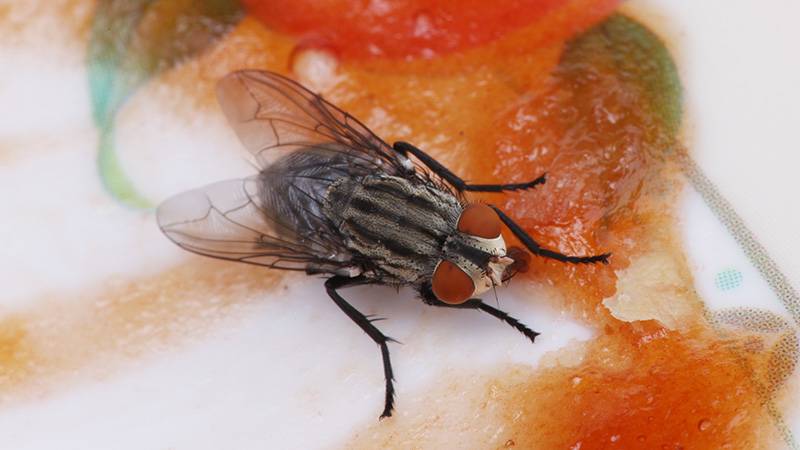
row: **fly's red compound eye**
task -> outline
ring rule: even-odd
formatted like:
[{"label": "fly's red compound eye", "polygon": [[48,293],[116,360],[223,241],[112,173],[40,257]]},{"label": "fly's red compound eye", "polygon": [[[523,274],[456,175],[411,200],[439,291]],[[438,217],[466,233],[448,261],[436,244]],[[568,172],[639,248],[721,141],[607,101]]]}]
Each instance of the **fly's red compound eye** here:
[{"label": "fly's red compound eye", "polygon": [[458,221],[457,228],[462,233],[482,238],[493,239],[499,237],[501,233],[501,222],[495,211],[490,207],[484,204],[477,203],[473,203],[464,208]]},{"label": "fly's red compound eye", "polygon": [[432,288],[435,295],[440,301],[450,304],[459,304],[463,303],[470,298],[476,288],[471,277],[455,264],[446,260],[442,260],[437,266],[434,272],[432,280]]}]

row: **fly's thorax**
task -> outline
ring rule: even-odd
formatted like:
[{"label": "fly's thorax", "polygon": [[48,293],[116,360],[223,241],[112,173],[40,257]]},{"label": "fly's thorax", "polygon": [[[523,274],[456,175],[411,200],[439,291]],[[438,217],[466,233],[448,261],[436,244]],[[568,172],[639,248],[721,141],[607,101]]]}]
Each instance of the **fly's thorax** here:
[{"label": "fly's thorax", "polygon": [[325,213],[339,230],[346,244],[361,260],[366,273],[373,273],[385,283],[413,284],[429,278],[441,256],[446,241],[454,232],[462,208],[457,198],[450,193],[424,180],[379,174],[371,176],[339,179],[329,188],[325,205]]}]

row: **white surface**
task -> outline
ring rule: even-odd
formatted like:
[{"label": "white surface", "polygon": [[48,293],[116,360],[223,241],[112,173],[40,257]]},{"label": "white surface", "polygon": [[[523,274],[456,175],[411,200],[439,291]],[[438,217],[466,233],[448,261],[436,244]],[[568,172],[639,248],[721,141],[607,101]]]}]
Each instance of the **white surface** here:
[{"label": "white surface", "polygon": [[40,53],[36,57],[28,48],[0,48],[0,96],[3,100],[0,110],[0,137],[13,137],[72,133],[90,123],[90,101],[85,68],[81,61],[76,61],[72,58],[46,57]]},{"label": "white surface", "polygon": [[[681,206],[684,247],[693,273],[696,289],[708,308],[712,311],[727,308],[751,306],[767,310],[789,319],[789,313],[753,264],[749,261],[744,252],[704,202],[701,196],[691,186],[687,186]],[[742,275],[740,286],[730,289],[721,289],[715,282],[717,276],[724,271],[736,271]]]},{"label": "white surface", "polygon": [[[0,410],[0,449],[157,449],[286,448],[320,448],[348,437],[356,425],[375,420],[382,407],[383,379],[378,348],[327,299],[319,280],[298,280],[280,301],[262,301],[206,338],[166,354],[141,360],[126,374],[76,388],[26,406]],[[544,334],[535,347],[509,327],[499,326],[494,318],[472,311],[441,310],[424,306],[406,291],[399,294],[388,288],[363,287],[344,291],[363,312],[392,317],[379,326],[404,344],[391,346],[398,391],[398,413],[403,414],[403,398],[449,369],[490,367],[498,360],[533,364],[542,354],[565,345],[571,339],[589,339],[589,331],[540,306],[512,299],[520,296],[502,292],[502,306]]]},{"label": "white surface", "polygon": [[676,30],[675,36],[669,36],[677,51],[676,59],[686,92],[685,101],[687,112],[687,145],[703,170],[735,208],[797,288],[800,277],[800,242],[797,232],[800,227],[800,208],[796,199],[800,156],[800,59],[797,55],[800,41],[800,2],[793,0],[748,1],[744,0],[664,0],[648,2],[665,22],[667,31]]}]

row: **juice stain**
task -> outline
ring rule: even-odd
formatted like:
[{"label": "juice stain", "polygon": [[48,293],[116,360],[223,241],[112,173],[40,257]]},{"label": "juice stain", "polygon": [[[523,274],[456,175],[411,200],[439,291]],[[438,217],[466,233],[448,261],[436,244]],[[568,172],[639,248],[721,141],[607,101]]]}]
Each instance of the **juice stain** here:
[{"label": "juice stain", "polygon": [[617,6],[619,0],[529,0],[489,3],[477,0],[446,2],[431,0],[414,0],[398,2],[355,2],[351,0],[335,0],[322,3],[311,0],[296,1],[290,4],[245,0],[243,4],[248,12],[270,28],[295,36],[303,46],[328,47],[344,60],[388,59],[398,61],[417,58],[430,60],[440,56],[484,46],[520,29],[536,28],[553,40],[565,39],[587,25],[608,14]]},{"label": "juice stain", "polygon": [[535,257],[530,275],[535,279],[555,286],[571,299],[569,307],[578,315],[605,314],[597,305],[616,290],[616,270],[627,267],[633,255],[669,249],[674,236],[660,231],[671,224],[670,211],[680,185],[674,166],[678,143],[674,125],[679,119],[675,116],[680,100],[680,85],[668,54],[647,52],[650,47],[663,48],[659,41],[631,19],[616,15],[567,44],[558,64],[542,90],[495,118],[482,136],[488,156],[473,158],[475,173],[493,173],[497,179],[517,181],[547,172],[550,181],[536,190],[503,197],[504,207],[545,246],[570,254],[593,254],[611,251],[613,255],[610,266],[570,266]]},{"label": "juice stain", "polygon": [[[701,300],[697,298],[671,215],[682,185],[677,164],[681,151],[676,134],[680,121],[680,84],[668,53],[656,37],[627,16],[616,15],[568,44],[545,92],[498,119],[497,157],[504,162],[493,170],[499,177],[518,179],[546,171],[554,181],[538,192],[525,193],[506,202],[523,224],[536,231],[543,244],[574,254],[610,251],[614,254],[610,267],[571,267],[534,259],[531,278],[557,286],[566,297],[565,308],[586,318],[604,333],[592,342],[579,367],[550,369],[534,373],[530,380],[514,388],[518,395],[509,395],[510,438],[523,448],[661,448],[668,449],[767,448],[780,435],[769,407],[776,386],[765,387],[774,376],[756,370],[776,355],[770,351],[755,352],[741,351],[751,338],[746,331],[723,334],[708,322]],[[620,274],[633,272],[632,281],[620,278]]]},{"label": "juice stain", "polygon": [[[485,200],[499,203],[543,245],[570,254],[592,254],[610,251],[613,255],[609,266],[571,266],[533,257],[527,276],[536,283],[553,286],[561,308],[596,329],[599,335],[583,347],[577,358],[569,348],[552,356],[572,362],[541,369],[500,367],[491,374],[457,378],[447,389],[432,388],[418,397],[453,399],[445,406],[429,402],[427,410],[368,428],[344,445],[349,448],[417,446],[430,449],[442,445],[433,432],[461,431],[464,445],[480,448],[593,449],[607,448],[704,449],[737,449],[774,448],[778,440],[792,441],[774,406],[797,362],[796,331],[787,325],[768,327],[753,319],[737,320],[750,326],[720,328],[726,321],[708,312],[694,290],[673,214],[684,181],[678,161],[684,154],[677,135],[681,119],[681,88],[672,59],[659,39],[633,19],[617,14],[566,44],[550,74],[502,110],[483,109],[489,112],[468,146],[477,149],[464,167],[474,180],[492,173],[496,179],[518,182],[548,173],[548,182],[535,190]],[[751,319],[762,312],[740,312]],[[472,424],[470,431],[458,418]]]},{"label": "juice stain", "polygon": [[147,278],[123,281],[107,288],[68,297],[33,299],[33,308],[18,312],[0,321],[0,405],[16,400],[23,400],[30,395],[38,396],[59,386],[76,383],[118,370],[138,357],[175,345],[208,332],[220,323],[235,316],[280,282],[281,274],[248,267],[233,267],[229,264],[193,258],[193,261]]},{"label": "juice stain", "polygon": [[763,359],[764,355],[744,355],[740,350],[743,340],[720,340],[715,335],[696,332],[685,334],[670,332],[645,344],[642,339],[632,340],[632,335],[624,333],[603,336],[592,343],[584,364],[573,368],[560,367],[541,371],[527,381],[510,389],[507,416],[511,425],[508,435],[522,448],[556,448],[589,449],[618,448],[695,449],[745,449],[772,448],[777,434],[764,407],[764,400],[745,361]]}]

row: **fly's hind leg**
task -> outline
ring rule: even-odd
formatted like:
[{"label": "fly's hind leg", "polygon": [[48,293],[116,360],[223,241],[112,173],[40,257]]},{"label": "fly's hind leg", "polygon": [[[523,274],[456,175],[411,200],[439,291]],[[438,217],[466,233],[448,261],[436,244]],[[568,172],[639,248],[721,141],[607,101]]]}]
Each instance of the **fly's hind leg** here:
[{"label": "fly's hind leg", "polygon": [[388,342],[397,342],[386,336],[377,328],[372,323],[375,319],[371,320],[347,302],[337,291],[339,288],[361,284],[364,284],[364,279],[360,277],[351,278],[342,276],[334,276],[325,281],[325,287],[328,294],[337,306],[376,343],[378,344],[381,350],[385,380],[385,397],[384,408],[380,418],[381,419],[392,416],[394,402],[394,394],[393,375],[388,347]]},{"label": "fly's hind leg", "polygon": [[532,342],[535,342],[535,338],[540,334],[507,313],[491,306],[485,303],[480,299],[476,298],[467,300],[466,302],[459,304],[450,304],[442,302],[436,298],[429,286],[422,288],[421,293],[422,298],[425,303],[433,306],[460,309],[470,309],[479,310],[489,314],[517,330]]},{"label": "fly's hind leg", "polygon": [[413,155],[433,172],[453,186],[457,191],[490,192],[498,192],[530,189],[540,184],[544,184],[546,180],[546,173],[531,181],[523,183],[501,184],[469,184],[441,164],[433,158],[418,148],[406,142],[399,141],[394,143],[393,149],[406,157],[409,153]]}]

